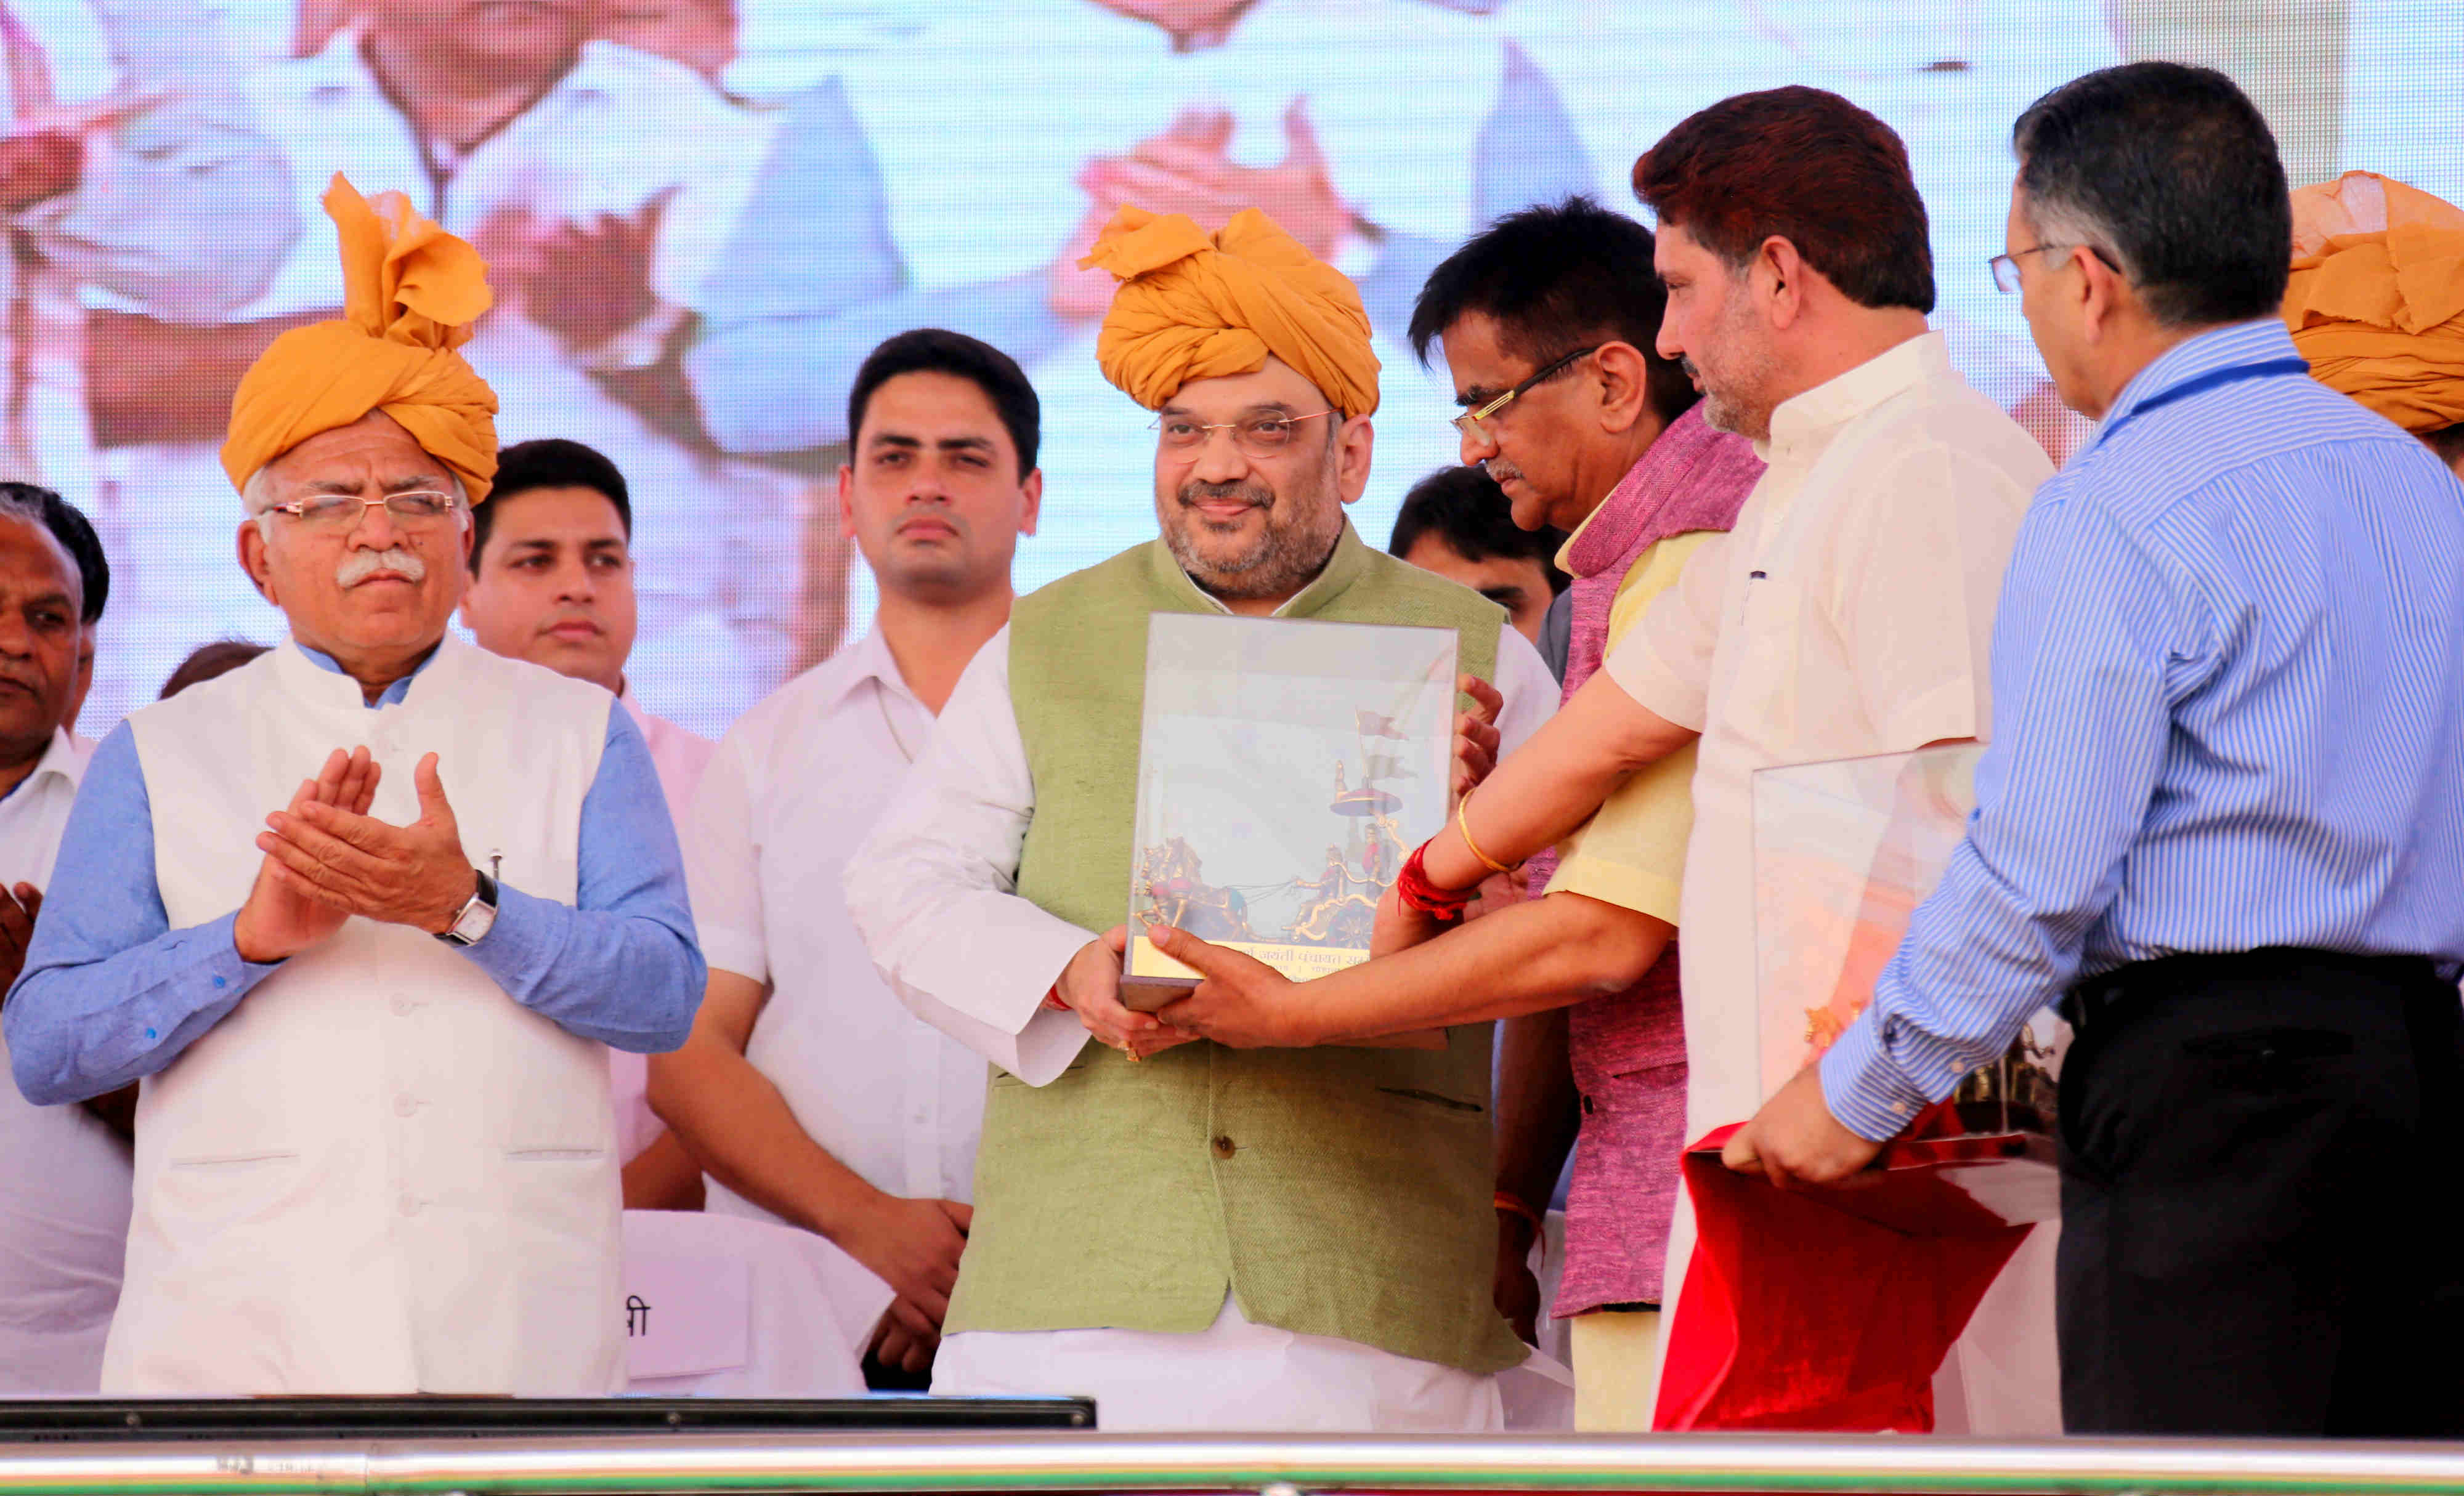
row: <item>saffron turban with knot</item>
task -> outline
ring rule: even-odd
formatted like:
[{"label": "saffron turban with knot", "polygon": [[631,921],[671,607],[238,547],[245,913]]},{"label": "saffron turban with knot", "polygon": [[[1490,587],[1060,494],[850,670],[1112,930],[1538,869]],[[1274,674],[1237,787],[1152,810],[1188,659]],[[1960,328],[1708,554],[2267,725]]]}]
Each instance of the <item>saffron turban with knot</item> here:
[{"label": "saffron turban with knot", "polygon": [[399,192],[365,199],[337,173],[322,201],[339,231],[345,293],[343,317],[289,331],[278,337],[244,376],[235,392],[222,464],[235,487],[243,487],[256,471],[306,440],[382,410],[461,480],[473,504],[485,499],[496,469],[495,395],[457,350],[493,302],[484,262],[473,247],[415,213]]},{"label": "saffron turban with knot", "polygon": [[2354,170],[2333,182],[2294,191],[2294,259],[2282,313],[2298,347],[2319,380],[2419,436],[2464,422],[2464,211],[2430,194],[2373,173]]},{"label": "saffron turban with knot", "polygon": [[1120,282],[1099,334],[1096,355],[1105,377],[1142,406],[1156,409],[1191,381],[1251,373],[1272,354],[1306,377],[1346,418],[1372,413],[1378,406],[1378,362],[1371,347],[1369,318],[1352,280],[1316,257],[1257,209],[1243,209],[1211,237],[1184,214],[1160,215],[1123,206],[1097,238],[1081,267],[1108,269]]}]

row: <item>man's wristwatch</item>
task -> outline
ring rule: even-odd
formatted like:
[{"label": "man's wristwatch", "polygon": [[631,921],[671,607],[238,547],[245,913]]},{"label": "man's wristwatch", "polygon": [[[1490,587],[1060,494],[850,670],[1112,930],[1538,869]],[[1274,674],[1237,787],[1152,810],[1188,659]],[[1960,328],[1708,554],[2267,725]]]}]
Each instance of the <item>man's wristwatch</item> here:
[{"label": "man's wristwatch", "polygon": [[447,930],[435,935],[437,939],[452,945],[465,947],[474,944],[488,934],[496,918],[498,908],[498,889],[495,881],[488,872],[474,869],[476,891],[458,913]]}]

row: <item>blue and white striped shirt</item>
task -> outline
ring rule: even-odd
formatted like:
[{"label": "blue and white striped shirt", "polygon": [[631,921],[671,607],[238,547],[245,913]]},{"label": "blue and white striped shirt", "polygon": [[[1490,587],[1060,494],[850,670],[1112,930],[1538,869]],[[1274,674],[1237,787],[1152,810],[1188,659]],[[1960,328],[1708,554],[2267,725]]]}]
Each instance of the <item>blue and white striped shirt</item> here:
[{"label": "blue and white striped shirt", "polygon": [[2415,439],[2305,376],[2284,326],[2273,319],[2205,332],[2170,349],[2132,380],[2086,447],[2040,489],[2023,523],[2001,596],[1991,655],[1994,733],[1977,772],[1978,807],[1938,890],[1920,907],[1866,1013],[1821,1061],[1821,1081],[1831,1112],[1859,1135],[1883,1140],[2009,1045],[2023,1023],[2080,978],[2157,956],[2287,946],[2464,960],[2464,487]]}]

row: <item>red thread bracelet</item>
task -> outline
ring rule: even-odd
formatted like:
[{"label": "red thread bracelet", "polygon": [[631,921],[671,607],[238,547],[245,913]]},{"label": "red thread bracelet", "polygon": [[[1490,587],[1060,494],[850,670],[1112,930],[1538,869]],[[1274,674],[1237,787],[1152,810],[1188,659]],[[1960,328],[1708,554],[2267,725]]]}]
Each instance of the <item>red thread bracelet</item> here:
[{"label": "red thread bracelet", "polygon": [[1396,883],[1397,893],[1404,905],[1441,922],[1455,922],[1463,917],[1465,908],[1476,895],[1477,890],[1452,891],[1437,888],[1426,874],[1423,861],[1428,843],[1414,850],[1401,869]]}]

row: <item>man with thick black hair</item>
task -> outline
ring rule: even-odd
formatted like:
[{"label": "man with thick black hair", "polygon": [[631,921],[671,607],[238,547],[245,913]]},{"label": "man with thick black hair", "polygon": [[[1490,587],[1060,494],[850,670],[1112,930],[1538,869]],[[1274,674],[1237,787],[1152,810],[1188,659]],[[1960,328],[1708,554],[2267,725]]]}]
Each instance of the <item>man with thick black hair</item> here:
[{"label": "man with thick black hair", "polygon": [[650,1095],[661,1115],[711,1177],[710,1211],[793,1225],[835,1243],[896,1294],[836,1308],[871,1331],[863,1350],[867,1381],[877,1388],[925,1388],[966,1242],[985,1088],[983,1060],[907,1012],[882,983],[850,919],[839,874],[933,731],[962,671],[1009,618],[1014,550],[1036,527],[1042,492],[1039,398],[1017,363],[992,345],[946,329],[913,329],[883,341],[855,373],[847,416],[852,451],[838,478],[837,528],[872,567],[881,597],[872,627],[747,712],[728,731],[684,830],[695,919],[715,954],[705,1003],[688,1044],[650,1065]]},{"label": "man with thick black hair", "polygon": [[[1507,1021],[1500,1075],[1495,1303],[1526,1338],[1536,1338],[1539,1291],[1527,1260],[1578,1125],[1583,1144],[1570,1194],[1567,1260],[1555,1314],[1571,1318],[1579,1429],[1644,1429],[1688,1077],[1675,959],[1664,959],[1677,922],[1691,812],[1689,750],[1635,781],[1580,835],[1530,868],[1531,901],[1439,936],[1425,950],[1310,982],[1310,1009],[1457,1014],[1463,1005]],[[1667,297],[1654,269],[1655,236],[1639,223],[1580,196],[1507,215],[1462,247],[1431,275],[1415,309],[1410,341],[1423,359],[1439,344],[1456,392],[1462,458],[1495,480],[1518,527],[1573,531],[1560,559],[1572,573],[1563,683],[1576,690],[1599,668],[1609,645],[1712,536],[1728,528],[1765,467],[1743,438],[1710,429],[1679,360],[1659,351]],[[1270,984],[1253,996],[1270,1004],[1286,994]],[[1227,1001],[1213,1016],[1239,1023]]]},{"label": "man with thick black hair", "polygon": [[[593,447],[561,437],[518,442],[502,450],[489,500],[473,508],[468,584],[459,616],[483,649],[600,685],[616,696],[643,735],[672,820],[682,823],[716,745],[711,739],[648,711],[634,693],[627,668],[636,641],[638,614],[630,488],[616,465]],[[647,1058],[612,1047],[609,1052],[625,1203],[629,1210],[696,1210],[704,1199],[701,1172],[680,1144],[665,1133],[647,1103]]]},{"label": "man with thick black hair", "polygon": [[2464,958],[2464,521],[2452,476],[2399,428],[2313,382],[2278,316],[2292,241],[2285,178],[2261,115],[2222,73],[2142,62],[2084,76],[2032,105],[2013,132],[2020,163],[1997,279],[2016,294],[2065,404],[2100,424],[2092,440],[2035,497],[2017,541],[1994,637],[1994,727],[1968,835],[1856,1023],[1728,1144],[1729,1163],[1785,1180],[1842,1177],[2057,998],[2078,1033],[2061,1075],[2064,1178],[2059,1299],[2064,1419],[2069,1432],[2453,1437],[2464,1430],[2464,1392],[2448,1345],[2464,1301],[2450,1171],[2464,1143],[2456,979]]},{"label": "man with thick black hair", "polygon": [[0,495],[33,499],[40,504],[46,526],[77,566],[82,584],[81,628],[76,678],[61,725],[73,735],[84,702],[93,684],[98,630],[109,596],[111,574],[109,562],[94,526],[85,514],[56,492],[34,484],[0,483]]}]

